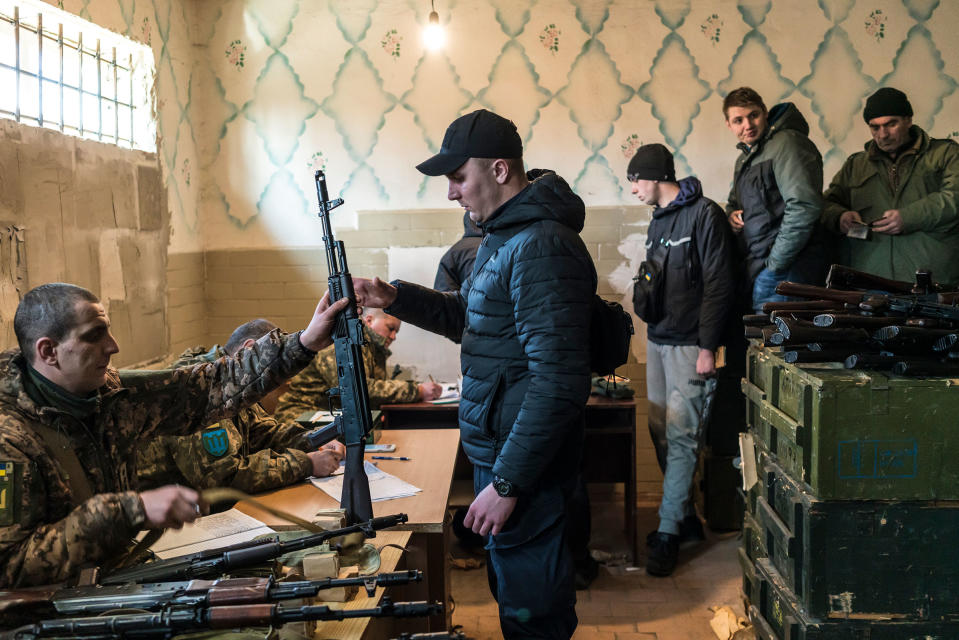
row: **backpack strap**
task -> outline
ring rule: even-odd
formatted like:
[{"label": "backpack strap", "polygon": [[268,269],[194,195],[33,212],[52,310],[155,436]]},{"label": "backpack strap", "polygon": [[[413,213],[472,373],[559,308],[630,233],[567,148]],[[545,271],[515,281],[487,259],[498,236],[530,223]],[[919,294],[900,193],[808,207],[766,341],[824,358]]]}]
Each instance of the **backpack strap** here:
[{"label": "backpack strap", "polygon": [[89,499],[94,495],[92,486],[81,464],[74,448],[75,443],[63,433],[47,425],[34,423],[30,426],[41,438],[51,452],[66,477],[67,482],[74,497],[79,502],[83,502]]}]

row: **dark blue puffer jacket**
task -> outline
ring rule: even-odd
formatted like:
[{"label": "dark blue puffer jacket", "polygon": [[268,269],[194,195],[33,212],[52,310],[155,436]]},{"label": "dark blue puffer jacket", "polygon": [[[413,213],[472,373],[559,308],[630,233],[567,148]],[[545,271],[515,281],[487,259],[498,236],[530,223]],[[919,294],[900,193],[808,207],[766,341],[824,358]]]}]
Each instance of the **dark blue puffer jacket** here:
[{"label": "dark blue puffer jacket", "polygon": [[513,482],[522,491],[569,476],[576,471],[582,442],[583,410],[589,394],[589,328],[591,301],[598,283],[593,262],[579,235],[585,220],[585,206],[563,179],[548,171],[500,208],[482,225],[485,236],[479,249],[472,275],[458,292],[442,293],[398,280],[398,297],[387,313],[447,337],[462,337],[461,363],[463,386],[459,412],[462,445],[470,460]]}]

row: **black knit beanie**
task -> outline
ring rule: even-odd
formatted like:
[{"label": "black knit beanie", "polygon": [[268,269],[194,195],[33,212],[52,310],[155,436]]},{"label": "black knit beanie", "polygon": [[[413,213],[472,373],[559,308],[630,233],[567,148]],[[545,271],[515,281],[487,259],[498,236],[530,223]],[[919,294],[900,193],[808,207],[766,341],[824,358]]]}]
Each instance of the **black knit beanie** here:
[{"label": "black knit beanie", "polygon": [[647,180],[675,182],[674,160],[670,151],[663,144],[654,143],[639,147],[630,161],[627,170],[627,179],[632,182],[640,179]]},{"label": "black knit beanie", "polygon": [[913,109],[905,93],[894,88],[884,87],[879,89],[867,99],[863,115],[864,119],[867,123],[871,120],[878,117],[889,117],[893,116],[908,117],[913,116]]}]

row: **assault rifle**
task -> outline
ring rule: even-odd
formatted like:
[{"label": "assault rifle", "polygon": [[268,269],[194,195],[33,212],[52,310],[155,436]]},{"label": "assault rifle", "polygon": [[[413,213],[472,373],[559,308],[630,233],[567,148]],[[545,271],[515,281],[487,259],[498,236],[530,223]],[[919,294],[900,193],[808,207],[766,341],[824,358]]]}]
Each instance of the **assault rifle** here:
[{"label": "assault rifle", "polygon": [[376,588],[408,584],[422,580],[422,571],[410,570],[376,575],[306,581],[275,582],[272,577],[223,578],[214,581],[204,580],[64,588],[49,588],[0,591],[0,611],[31,614],[32,618],[99,615],[120,609],[133,609],[145,611],[156,611],[189,607],[261,604],[293,599],[315,597],[323,589],[346,586],[362,586],[371,598]]},{"label": "assault rifle", "polygon": [[70,638],[76,640],[104,640],[111,638],[163,640],[185,633],[221,629],[231,629],[254,626],[281,626],[290,622],[339,620],[362,617],[422,617],[442,613],[443,607],[441,603],[411,602],[394,603],[388,598],[384,598],[380,606],[367,609],[333,609],[326,605],[286,606],[274,604],[263,604],[181,608],[152,613],[121,614],[105,616],[46,620],[23,626],[0,635],[0,640],[30,640],[42,638]]},{"label": "assault rifle", "polygon": [[287,541],[280,541],[275,538],[265,541],[251,541],[139,565],[115,572],[100,580],[102,585],[108,585],[208,578],[215,578],[234,570],[259,564],[275,559],[287,553],[321,545],[331,539],[357,532],[368,538],[376,537],[376,531],[407,522],[407,514],[396,514],[370,519],[364,522]]},{"label": "assault rifle", "polygon": [[329,272],[328,287],[331,301],[347,297],[350,303],[337,317],[332,335],[337,366],[338,386],[329,390],[330,399],[339,396],[342,409],[332,423],[313,432],[310,439],[311,445],[318,446],[340,437],[347,448],[343,486],[340,504],[344,510],[349,524],[372,518],[372,504],[367,476],[364,467],[365,440],[373,427],[362,349],[365,343],[363,325],[356,309],[356,300],[351,276],[347,265],[344,242],[334,239],[329,213],[344,202],[341,198],[331,201],[328,195],[325,173],[321,170],[315,172],[315,179]]},{"label": "assault rifle", "polygon": [[955,294],[901,295],[875,294],[861,291],[845,291],[784,281],[777,285],[776,292],[782,295],[814,298],[857,305],[861,310],[873,313],[888,313],[911,317],[931,318],[959,323],[959,306],[955,306],[956,298]]}]

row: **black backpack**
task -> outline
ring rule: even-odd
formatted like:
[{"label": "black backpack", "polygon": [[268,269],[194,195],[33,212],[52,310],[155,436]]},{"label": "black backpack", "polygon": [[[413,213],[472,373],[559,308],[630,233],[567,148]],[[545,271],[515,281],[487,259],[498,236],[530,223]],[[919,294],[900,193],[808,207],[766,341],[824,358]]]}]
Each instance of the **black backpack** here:
[{"label": "black backpack", "polygon": [[618,303],[606,300],[595,294],[591,304],[590,349],[590,364],[592,371],[602,376],[608,375],[614,372],[616,368],[626,363],[629,355],[629,348],[634,329],[630,314]]},{"label": "black backpack", "polygon": [[[589,344],[590,352],[590,366],[592,371],[600,375],[609,375],[618,367],[626,363],[629,353],[629,346],[634,330],[631,317],[620,304],[608,301],[594,294],[591,306]],[[536,221],[516,228],[504,235],[483,237],[487,252],[485,261],[476,260],[470,279],[480,270],[489,258],[517,234]]]}]

